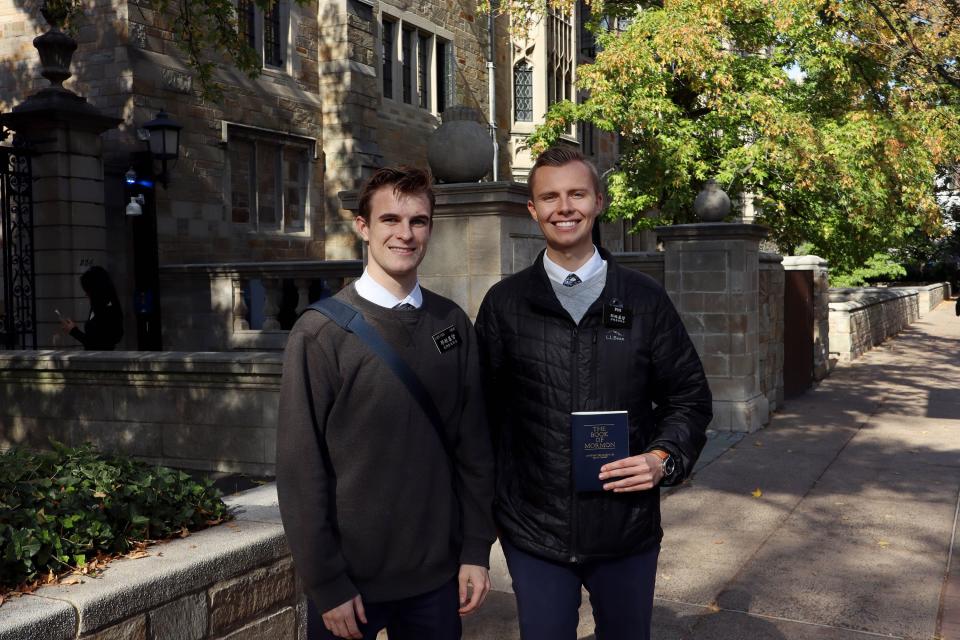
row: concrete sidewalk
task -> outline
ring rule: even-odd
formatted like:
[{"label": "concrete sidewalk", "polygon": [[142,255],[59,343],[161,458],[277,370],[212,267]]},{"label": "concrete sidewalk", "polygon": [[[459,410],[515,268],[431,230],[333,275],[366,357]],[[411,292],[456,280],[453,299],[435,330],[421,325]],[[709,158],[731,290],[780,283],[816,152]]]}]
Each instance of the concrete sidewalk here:
[{"label": "concrete sidewalk", "polygon": [[[850,365],[838,367],[825,382],[787,404],[764,430],[746,436],[719,434],[712,439],[691,482],[663,496],[664,538],[659,566],[653,637],[657,640],[858,640],[887,638],[960,640],[960,551],[953,551],[960,487],[960,324],[951,303],[945,303],[896,337]],[[498,551],[493,572],[496,589],[480,614],[466,621],[464,637],[471,640],[518,638],[511,585]],[[592,638],[592,619],[583,607],[580,638]]]}]

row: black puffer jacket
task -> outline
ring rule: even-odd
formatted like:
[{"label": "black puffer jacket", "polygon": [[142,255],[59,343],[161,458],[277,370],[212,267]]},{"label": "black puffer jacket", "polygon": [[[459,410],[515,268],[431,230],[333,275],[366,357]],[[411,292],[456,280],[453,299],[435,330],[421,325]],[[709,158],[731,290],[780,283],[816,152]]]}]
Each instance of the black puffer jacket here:
[{"label": "black puffer jacket", "polygon": [[[555,297],[539,256],[533,266],[495,285],[486,296],[477,318],[498,467],[495,512],[501,531],[515,546],[548,559],[578,562],[586,559],[623,556],[643,551],[661,541],[659,490],[619,493],[575,493],[572,488],[570,416],[571,411],[628,410],[632,456],[658,447],[671,453],[679,465],[673,481],[680,482],[693,467],[705,441],[705,430],[712,416],[711,394],[698,356],[677,313],[663,288],[649,276],[617,266],[607,252],[600,252],[608,264],[606,284],[601,295],[577,326]],[[604,326],[603,303],[616,300],[632,312],[632,323],[625,329]]]}]

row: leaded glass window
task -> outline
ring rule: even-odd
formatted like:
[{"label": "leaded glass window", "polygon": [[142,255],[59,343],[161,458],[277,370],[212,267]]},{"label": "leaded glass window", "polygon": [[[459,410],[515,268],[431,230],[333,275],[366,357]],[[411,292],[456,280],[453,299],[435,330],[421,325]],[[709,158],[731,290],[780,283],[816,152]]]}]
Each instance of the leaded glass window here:
[{"label": "leaded glass window", "polygon": [[529,122],[533,121],[533,71],[531,66],[526,60],[522,60],[515,65],[514,70],[514,108],[516,121]]},{"label": "leaded glass window", "polygon": [[282,35],[280,17],[280,4],[278,0],[271,3],[270,7],[264,14],[264,57],[265,63],[274,66],[280,66],[283,64],[282,49]]},{"label": "leaded glass window", "polygon": [[382,40],[383,62],[382,66],[383,82],[383,95],[388,98],[392,99],[394,94],[393,83],[394,47],[394,35],[395,23],[383,18],[382,25]]}]

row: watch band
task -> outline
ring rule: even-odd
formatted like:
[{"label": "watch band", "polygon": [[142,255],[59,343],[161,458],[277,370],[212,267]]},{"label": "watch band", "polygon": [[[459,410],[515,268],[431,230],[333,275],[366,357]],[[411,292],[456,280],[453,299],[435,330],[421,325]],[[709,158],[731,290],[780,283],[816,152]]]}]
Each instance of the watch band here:
[{"label": "watch band", "polygon": [[676,464],[670,453],[660,449],[655,449],[648,452],[660,458],[661,469],[664,478],[672,476],[676,468]]}]

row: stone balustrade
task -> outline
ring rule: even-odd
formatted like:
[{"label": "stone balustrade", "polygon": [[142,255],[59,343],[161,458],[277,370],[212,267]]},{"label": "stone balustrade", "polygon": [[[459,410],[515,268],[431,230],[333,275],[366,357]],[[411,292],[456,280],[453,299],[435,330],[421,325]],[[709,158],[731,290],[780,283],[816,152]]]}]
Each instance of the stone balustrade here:
[{"label": "stone balustrade", "polygon": [[114,560],[98,578],[83,577],[79,584],[46,586],[31,594],[6,600],[0,612],[0,640],[138,640],[205,639],[257,640],[272,638],[303,640],[306,636],[306,604],[293,569],[277,505],[275,485],[271,484],[226,498],[227,505],[237,512],[236,520],[192,534],[188,537],[148,547],[146,558]]},{"label": "stone balustrade", "polygon": [[209,471],[240,472],[258,476],[275,474],[275,439],[282,361],[279,352],[234,352],[206,353],[154,352],[0,351],[0,450],[16,445],[47,448],[51,437],[72,446],[91,441],[104,451],[127,453],[149,461],[176,467]]},{"label": "stone balustrade", "polygon": [[[334,260],[330,261],[298,261],[223,263],[167,265],[161,267],[161,285],[163,293],[163,340],[165,349],[189,351],[281,350],[286,342],[287,331],[295,318],[312,300],[319,298],[322,289],[335,292],[362,273],[362,260]],[[251,325],[250,316],[263,320]]]}]

